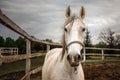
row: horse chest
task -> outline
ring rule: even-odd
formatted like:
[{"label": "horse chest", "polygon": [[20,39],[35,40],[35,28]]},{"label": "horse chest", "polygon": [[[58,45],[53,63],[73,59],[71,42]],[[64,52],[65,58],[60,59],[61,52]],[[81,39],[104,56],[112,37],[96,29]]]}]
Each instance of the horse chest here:
[{"label": "horse chest", "polygon": [[79,74],[71,73],[70,73],[66,71],[62,68],[63,69],[57,69],[54,73],[52,77],[52,80],[81,80],[80,77],[80,75]]}]

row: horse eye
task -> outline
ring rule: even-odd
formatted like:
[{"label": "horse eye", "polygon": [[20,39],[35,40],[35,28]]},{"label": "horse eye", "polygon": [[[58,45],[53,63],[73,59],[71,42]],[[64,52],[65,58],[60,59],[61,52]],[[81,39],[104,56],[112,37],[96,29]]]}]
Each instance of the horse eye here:
[{"label": "horse eye", "polygon": [[67,32],[68,31],[67,28],[64,28],[64,31]]},{"label": "horse eye", "polygon": [[84,33],[85,29],[85,28],[83,28],[82,30]]}]

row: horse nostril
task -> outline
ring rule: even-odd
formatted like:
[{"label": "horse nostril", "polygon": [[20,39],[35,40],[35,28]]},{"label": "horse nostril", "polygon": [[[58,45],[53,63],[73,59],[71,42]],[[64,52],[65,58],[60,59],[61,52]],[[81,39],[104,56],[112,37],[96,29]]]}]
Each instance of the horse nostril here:
[{"label": "horse nostril", "polygon": [[77,60],[81,60],[81,56],[78,54],[77,53],[76,58]]},{"label": "horse nostril", "polygon": [[67,59],[69,62],[70,60],[70,56],[68,54]]}]

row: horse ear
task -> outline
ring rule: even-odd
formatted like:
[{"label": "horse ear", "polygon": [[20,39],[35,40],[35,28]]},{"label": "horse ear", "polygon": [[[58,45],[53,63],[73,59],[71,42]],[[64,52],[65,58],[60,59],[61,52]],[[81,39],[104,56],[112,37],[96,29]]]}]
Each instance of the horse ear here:
[{"label": "horse ear", "polygon": [[80,16],[83,20],[85,17],[85,9],[82,5],[80,12]]},{"label": "horse ear", "polygon": [[66,16],[67,18],[71,16],[71,12],[70,7],[69,5],[66,10]]}]

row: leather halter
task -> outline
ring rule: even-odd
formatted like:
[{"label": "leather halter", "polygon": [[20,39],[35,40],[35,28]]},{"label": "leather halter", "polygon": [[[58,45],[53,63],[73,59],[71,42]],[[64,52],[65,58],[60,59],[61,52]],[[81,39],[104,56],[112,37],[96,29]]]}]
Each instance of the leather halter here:
[{"label": "leather halter", "polygon": [[83,48],[84,46],[84,44],[82,42],[78,41],[74,41],[70,42],[67,46],[66,44],[65,48],[67,51],[67,48],[71,45],[75,43],[80,44]]}]

